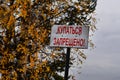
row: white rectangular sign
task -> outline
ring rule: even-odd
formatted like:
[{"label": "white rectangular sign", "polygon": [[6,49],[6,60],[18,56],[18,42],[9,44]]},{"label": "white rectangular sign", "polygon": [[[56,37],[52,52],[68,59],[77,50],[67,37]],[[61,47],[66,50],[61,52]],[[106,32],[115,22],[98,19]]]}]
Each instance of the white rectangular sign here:
[{"label": "white rectangular sign", "polygon": [[50,46],[55,47],[74,47],[83,49],[87,49],[88,47],[88,43],[89,31],[89,27],[77,25],[54,25],[52,28],[50,42]]}]

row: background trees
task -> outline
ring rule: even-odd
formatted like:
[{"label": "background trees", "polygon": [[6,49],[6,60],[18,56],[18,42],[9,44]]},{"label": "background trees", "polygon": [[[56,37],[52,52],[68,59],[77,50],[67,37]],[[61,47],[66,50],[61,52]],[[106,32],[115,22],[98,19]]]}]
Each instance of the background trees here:
[{"label": "background trees", "polygon": [[[64,48],[51,48],[47,45],[49,45],[49,40],[50,36],[51,28],[54,24],[61,24],[68,25],[72,23],[72,24],[77,25],[83,25],[88,26],[92,29],[90,30],[95,30],[96,28],[94,25],[94,19],[92,15],[95,9],[96,4],[96,0],[75,0],[77,1],[71,0],[1,0],[0,3],[0,72],[2,75],[2,80],[7,80],[11,79],[20,80],[31,80],[29,79],[37,80],[42,79],[49,80],[53,78],[57,80],[62,80],[63,78],[57,73],[64,71],[65,53],[65,52]],[[77,50],[77,54],[76,54],[80,62],[82,62],[81,57],[85,59],[86,59],[86,57],[78,48]],[[75,57],[71,55],[71,65]],[[75,51],[74,49],[73,54]]]}]

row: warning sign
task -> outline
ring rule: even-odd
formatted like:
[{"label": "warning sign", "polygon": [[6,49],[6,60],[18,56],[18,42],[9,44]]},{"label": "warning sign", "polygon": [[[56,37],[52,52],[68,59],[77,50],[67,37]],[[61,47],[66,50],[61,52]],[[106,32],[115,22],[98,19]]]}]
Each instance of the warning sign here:
[{"label": "warning sign", "polygon": [[88,43],[89,31],[89,27],[77,25],[67,25],[69,26],[63,25],[54,25],[52,28],[50,42],[50,46],[55,47],[74,47],[83,49],[87,49],[88,47]]}]

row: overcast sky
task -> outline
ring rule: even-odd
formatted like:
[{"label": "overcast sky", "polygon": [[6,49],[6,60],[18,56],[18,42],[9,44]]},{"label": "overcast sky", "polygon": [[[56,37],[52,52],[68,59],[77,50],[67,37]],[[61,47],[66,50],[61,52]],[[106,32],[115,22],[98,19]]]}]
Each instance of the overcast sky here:
[{"label": "overcast sky", "polygon": [[95,33],[93,40],[96,46],[96,47],[93,51],[87,50],[86,56],[87,54],[87,59],[83,65],[82,64],[81,74],[77,74],[77,80],[120,80],[120,0],[98,0],[98,4],[96,10],[97,15],[97,19],[101,19],[97,21],[97,25],[96,25],[98,29]]}]

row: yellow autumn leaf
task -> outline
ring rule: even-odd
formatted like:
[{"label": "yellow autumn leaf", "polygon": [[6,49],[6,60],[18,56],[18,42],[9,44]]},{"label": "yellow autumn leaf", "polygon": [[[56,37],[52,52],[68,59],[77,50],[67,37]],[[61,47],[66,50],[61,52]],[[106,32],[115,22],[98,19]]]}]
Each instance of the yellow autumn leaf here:
[{"label": "yellow autumn leaf", "polygon": [[9,30],[9,27],[14,25],[15,23],[15,19],[13,15],[11,15],[9,20],[7,24]]},{"label": "yellow autumn leaf", "polygon": [[46,67],[46,71],[49,72],[50,71],[50,67]]},{"label": "yellow autumn leaf", "polygon": [[27,10],[23,9],[21,9],[21,14],[19,15],[23,17],[26,18],[27,14]]}]

